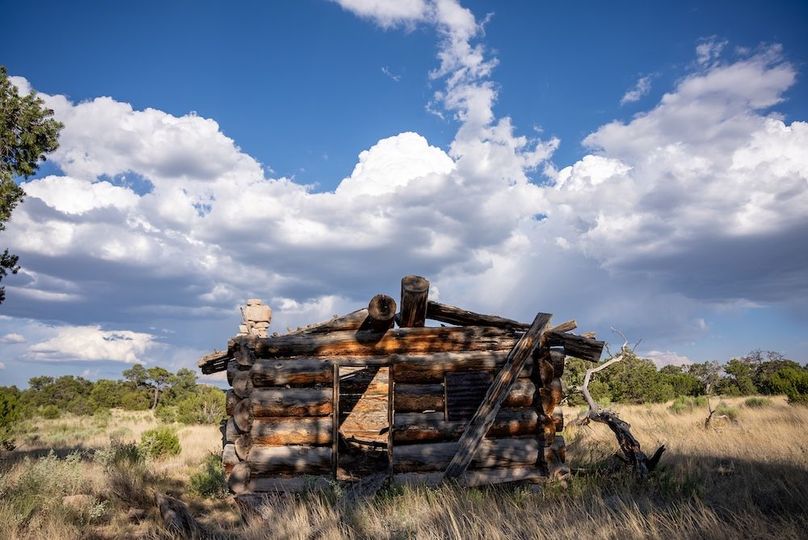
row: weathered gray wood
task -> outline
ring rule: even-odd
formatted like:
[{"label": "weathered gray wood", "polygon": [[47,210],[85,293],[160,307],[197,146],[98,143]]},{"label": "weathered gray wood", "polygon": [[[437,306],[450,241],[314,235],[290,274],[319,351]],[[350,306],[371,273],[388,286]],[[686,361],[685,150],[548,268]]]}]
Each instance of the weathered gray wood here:
[{"label": "weathered gray wood", "polygon": [[201,371],[206,374],[213,373],[226,369],[230,355],[229,350],[223,351],[215,351],[204,356],[199,359],[197,364]]},{"label": "weathered gray wood", "polygon": [[442,382],[446,373],[472,371],[487,371],[492,372],[502,367],[508,359],[509,350],[502,349],[498,350],[488,350],[423,354],[399,355],[391,358],[396,367],[396,383],[417,383]]},{"label": "weathered gray wood", "polygon": [[368,312],[366,308],[362,308],[343,316],[339,316],[323,322],[312,324],[288,333],[287,335],[313,334],[328,333],[336,331],[355,331],[360,328],[368,316]]},{"label": "weathered gray wood", "polygon": [[459,441],[457,451],[446,470],[445,478],[449,479],[458,477],[464,472],[471,462],[477,448],[493,422],[500,407],[515,380],[535,348],[540,342],[543,334],[551,318],[551,314],[539,313],[535,318],[529,330],[522,336],[509,355],[505,365],[498,373],[487,394]]},{"label": "weathered gray wood", "polygon": [[330,445],[333,440],[333,418],[329,416],[320,417],[304,417],[300,418],[284,417],[259,417],[254,419],[251,431],[253,445]]},{"label": "weathered gray wood", "polygon": [[[423,384],[413,383],[397,383],[395,386],[394,405],[396,412],[410,412],[443,411],[445,395],[444,386],[439,383],[427,383]],[[513,408],[532,406],[536,390],[534,384],[528,377],[521,377],[516,381],[501,406]],[[457,394],[455,399],[463,399],[461,395]]]},{"label": "weathered gray wood", "polygon": [[246,398],[241,400],[235,405],[233,413],[233,419],[235,424],[239,431],[244,432],[248,432],[250,431],[253,418],[251,403],[251,398]]},{"label": "weathered gray wood", "polygon": [[255,353],[252,347],[255,337],[251,336],[244,336],[239,338],[235,343],[235,350],[233,355],[236,362],[243,368],[249,369],[253,364],[256,358]]},{"label": "weathered gray wood", "polygon": [[518,331],[525,331],[530,327],[530,323],[522,323],[514,320],[492,315],[486,315],[469,311],[458,307],[433,301],[428,301],[427,305],[426,318],[459,326],[488,326],[501,328]]},{"label": "weathered gray wood", "polygon": [[232,389],[231,389],[226,392],[226,413],[228,416],[232,416],[235,405],[240,399],[235,393]]},{"label": "weathered gray wood", "polygon": [[291,446],[253,446],[247,461],[250,467],[251,474],[264,474],[291,473],[304,474],[328,474],[331,470],[331,448],[319,446],[315,447],[307,446],[289,445]]},{"label": "weathered gray wood", "polygon": [[395,385],[394,400],[394,408],[396,413],[403,412],[443,411],[445,394],[443,384],[439,383],[419,384],[399,383]]},{"label": "weathered gray wood", "polygon": [[234,418],[230,417],[226,422],[225,427],[225,441],[227,442],[234,443],[236,439],[241,433],[236,425]]},{"label": "weathered gray wood", "polygon": [[240,372],[245,371],[249,371],[249,366],[241,366],[237,361],[233,360],[233,361],[228,362],[226,372],[227,380],[229,385],[233,387],[233,382],[236,376]]},{"label": "weathered gray wood", "polygon": [[376,294],[370,301],[368,305],[368,318],[363,324],[363,328],[379,331],[385,331],[393,326],[396,313],[396,303],[393,298],[385,294]]},{"label": "weathered gray wood", "polygon": [[240,398],[245,398],[249,397],[253,389],[253,383],[251,377],[251,371],[246,370],[242,370],[236,372],[232,382],[232,389],[236,396]]},{"label": "weathered gray wood", "polygon": [[[539,446],[534,436],[527,438],[497,439],[484,439],[476,447],[470,463],[473,468],[523,466],[535,464],[539,454]],[[440,470],[446,468],[459,448],[459,442],[440,442],[434,443],[395,445],[393,449],[393,467],[395,472],[411,472]]]},{"label": "weathered gray wood", "polygon": [[256,388],[251,395],[252,414],[256,417],[268,417],[287,416],[291,417],[312,416],[325,416],[332,413],[332,388]]},{"label": "weathered gray wood", "polygon": [[[422,442],[447,441],[456,440],[461,436],[466,427],[466,421],[446,421],[442,412],[437,413],[396,413],[393,429],[393,443],[398,444],[406,444]],[[486,435],[487,438],[525,436],[536,433],[538,424],[536,411],[528,408],[514,409],[503,408],[499,412]]]},{"label": "weathered gray wood", "polygon": [[252,440],[250,434],[246,433],[239,436],[236,440],[234,444],[236,454],[240,460],[244,461],[246,460],[252,446]]},{"label": "weathered gray wood", "polygon": [[294,386],[313,386],[318,384],[329,385],[333,382],[333,373],[332,362],[326,359],[290,357],[292,358],[262,358],[255,361],[251,371],[252,384],[256,387],[279,386],[289,385]]},{"label": "weathered gray wood", "polygon": [[341,391],[340,371],[340,367],[335,361],[332,365],[332,376],[333,380],[332,387],[332,399],[333,409],[330,418],[332,423],[331,466],[331,477],[337,479],[337,472],[339,464],[339,435]]},{"label": "weathered gray wood", "polygon": [[230,491],[236,495],[245,493],[249,491],[249,484],[251,471],[247,462],[240,462],[232,467],[227,481]]},{"label": "weathered gray wood", "polygon": [[543,412],[548,415],[552,415],[556,407],[561,401],[563,398],[563,394],[562,383],[560,379],[552,379],[552,381],[546,386],[539,389],[539,390]]},{"label": "weathered gray wood", "polygon": [[418,327],[423,327],[425,322],[426,317],[429,285],[429,281],[421,276],[409,275],[401,279],[401,309],[399,322],[399,326],[403,328]]},{"label": "weathered gray wood", "polygon": [[546,334],[546,344],[549,346],[563,346],[566,355],[594,362],[598,362],[602,353],[605,343],[591,338],[562,332],[552,331]]},{"label": "weathered gray wood", "polygon": [[[307,475],[302,475],[291,477],[269,476],[256,476],[252,477],[249,483],[250,491],[254,493],[298,493],[326,489],[331,485],[331,477],[322,475],[317,476]],[[271,504],[264,500],[263,504]]]},{"label": "weathered gray wood", "polygon": [[554,373],[552,378],[560,378],[563,376],[566,356],[563,351],[551,350],[549,360],[553,368]]},{"label": "weathered gray wood", "polygon": [[230,472],[234,465],[238,464],[240,460],[235,450],[235,445],[231,443],[224,445],[222,452],[222,463],[224,467],[226,472]]},{"label": "weathered gray wood", "polygon": [[254,347],[255,356],[259,358],[268,358],[294,356],[343,356],[347,357],[360,356],[380,356],[396,354],[415,355],[443,352],[482,351],[495,351],[510,350],[517,341],[517,335],[507,330],[488,327],[422,327],[392,329],[383,333],[368,331],[337,331],[325,334],[291,334],[266,338],[256,338],[249,336],[240,337],[238,342]]}]

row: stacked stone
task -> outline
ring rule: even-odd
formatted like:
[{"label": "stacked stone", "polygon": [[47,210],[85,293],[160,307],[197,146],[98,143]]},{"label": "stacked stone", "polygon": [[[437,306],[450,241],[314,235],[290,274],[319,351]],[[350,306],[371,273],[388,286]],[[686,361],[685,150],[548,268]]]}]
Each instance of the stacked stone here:
[{"label": "stacked stone", "polygon": [[242,323],[239,327],[239,335],[248,335],[265,338],[268,336],[268,329],[270,325],[272,314],[271,308],[267,305],[263,304],[260,299],[247,299],[247,305],[242,310]]}]

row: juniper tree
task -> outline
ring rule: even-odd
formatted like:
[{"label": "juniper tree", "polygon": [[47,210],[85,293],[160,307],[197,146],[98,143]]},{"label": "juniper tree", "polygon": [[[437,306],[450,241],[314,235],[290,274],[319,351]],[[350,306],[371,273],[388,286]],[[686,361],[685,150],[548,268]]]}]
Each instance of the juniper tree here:
[{"label": "juniper tree", "polygon": [[[53,111],[45,107],[43,101],[33,91],[21,97],[16,86],[10,82],[5,66],[0,66],[0,231],[5,230],[5,225],[14,209],[23,199],[24,191],[14,180],[18,177],[28,177],[34,174],[47,153],[54,151],[58,146],[58,133],[64,125],[52,118]],[[10,271],[13,275],[19,270],[18,257],[5,249],[0,255],[0,282]],[[0,287],[0,304],[5,299],[4,287]]]}]

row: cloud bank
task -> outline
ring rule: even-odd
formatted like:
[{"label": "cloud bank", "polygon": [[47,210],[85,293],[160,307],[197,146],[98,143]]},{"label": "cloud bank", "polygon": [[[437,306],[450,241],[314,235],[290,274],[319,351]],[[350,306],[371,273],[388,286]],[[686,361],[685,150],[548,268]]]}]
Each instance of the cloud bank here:
[{"label": "cloud bank", "polygon": [[454,117],[459,127],[448,149],[439,149],[418,133],[402,133],[383,139],[360,153],[354,170],[331,193],[268,175],[264,166],[239,148],[214,121],[191,114],[177,117],[155,109],[138,110],[107,96],[78,104],[61,95],[42,95],[65,126],[59,150],[50,156],[62,173],[24,183],[27,197],[12,218],[4,239],[25,264],[21,273],[8,281],[8,315],[59,321],[66,326],[55,336],[30,344],[27,355],[40,359],[139,361],[155,342],[152,334],[119,329],[146,326],[151,320],[180,320],[207,328],[235,313],[236,306],[248,297],[264,298],[274,307],[277,330],[351,310],[379,291],[393,292],[404,273],[428,275],[441,295],[465,306],[527,319],[538,309],[576,317],[594,327],[618,326],[651,342],[660,335],[693,336],[708,332],[704,314],[723,305],[803,304],[808,296],[808,251],[794,248],[808,231],[808,123],[786,121],[773,109],[796,80],[796,71],[775,45],[728,62],[721,59],[723,44],[699,43],[693,69],[648,112],[603,125],[583,140],[590,153],[572,165],[558,169],[551,161],[559,140],[520,136],[510,118],[495,116],[496,86],[490,79],[497,62],[480,41],[483,28],[471,12],[452,0],[397,2],[341,0],[341,7],[386,29],[431,25],[439,35],[437,66],[429,76],[439,84],[431,105]]}]

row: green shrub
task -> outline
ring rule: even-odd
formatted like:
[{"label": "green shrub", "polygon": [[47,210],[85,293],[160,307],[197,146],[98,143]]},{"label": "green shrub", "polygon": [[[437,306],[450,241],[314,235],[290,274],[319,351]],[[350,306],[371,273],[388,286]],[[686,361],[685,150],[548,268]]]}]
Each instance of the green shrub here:
[{"label": "green shrub", "polygon": [[42,417],[46,419],[55,419],[60,417],[61,413],[60,409],[55,405],[47,405],[40,408],[39,412]]},{"label": "green shrub", "polygon": [[195,393],[184,398],[177,405],[177,410],[176,421],[186,424],[217,424],[223,420],[226,416],[225,405],[225,393],[219,389],[207,386],[199,385]]},{"label": "green shrub", "polygon": [[160,422],[167,423],[173,423],[177,421],[177,407],[175,406],[159,405],[154,411],[154,415]]},{"label": "green shrub", "polygon": [[669,407],[669,411],[674,414],[682,414],[691,412],[698,408],[706,407],[707,399],[703,396],[694,397],[686,396],[680,396],[675,399]]},{"label": "green shrub", "polygon": [[738,415],[738,410],[724,403],[719,403],[714,411],[716,415],[726,416],[726,418],[732,422],[736,422]]},{"label": "green shrub", "polygon": [[744,400],[744,405],[749,408],[762,408],[771,405],[771,401],[767,398],[759,397],[751,397]]},{"label": "green shrub", "polygon": [[123,464],[132,465],[140,463],[144,461],[144,455],[139,446],[133,442],[124,442],[114,439],[107,448],[96,451],[93,459],[108,468]]},{"label": "green shrub", "polygon": [[802,393],[795,391],[791,391],[787,393],[788,401],[789,405],[808,406],[808,393]]},{"label": "green shrub", "polygon": [[191,491],[203,497],[212,498],[216,498],[224,496],[227,490],[225,481],[224,470],[222,464],[220,455],[211,452],[204,460],[200,467],[200,470],[190,476],[190,481]]},{"label": "green shrub", "polygon": [[178,455],[181,451],[179,439],[175,432],[170,428],[166,426],[152,429],[144,432],[139,446],[144,455],[154,459],[160,459],[165,457]]}]

